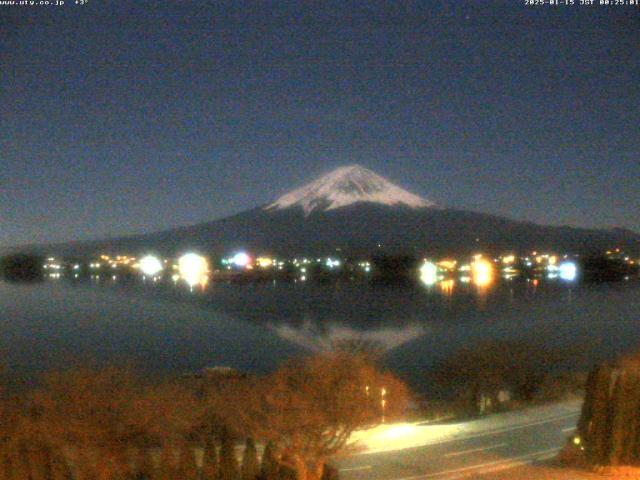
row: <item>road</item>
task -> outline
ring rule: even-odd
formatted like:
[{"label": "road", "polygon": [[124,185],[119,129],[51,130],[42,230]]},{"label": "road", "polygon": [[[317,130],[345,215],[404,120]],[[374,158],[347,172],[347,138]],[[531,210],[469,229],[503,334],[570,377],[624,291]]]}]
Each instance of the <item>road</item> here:
[{"label": "road", "polygon": [[479,476],[490,479],[495,473],[549,459],[556,455],[569,436],[573,434],[580,411],[581,402],[573,401],[498,415],[455,425],[441,426],[419,424],[388,425],[362,435],[361,444],[367,450],[336,462],[342,480],[450,480],[472,476]]}]

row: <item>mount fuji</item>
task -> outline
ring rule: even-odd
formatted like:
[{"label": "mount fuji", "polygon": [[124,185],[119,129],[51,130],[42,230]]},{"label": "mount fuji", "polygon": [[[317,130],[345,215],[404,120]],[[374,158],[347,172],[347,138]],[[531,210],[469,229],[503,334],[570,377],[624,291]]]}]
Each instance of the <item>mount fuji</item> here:
[{"label": "mount fuji", "polygon": [[306,185],[285,194],[268,204],[218,220],[154,233],[94,241],[42,246],[29,250],[44,253],[84,255],[102,252],[140,254],[147,252],[175,255],[190,249],[216,256],[227,255],[239,249],[246,249],[252,252],[290,256],[301,255],[329,255],[338,252],[342,255],[367,256],[378,253],[397,253],[417,255],[437,255],[491,252],[546,250],[580,253],[598,252],[615,246],[640,253],[640,234],[622,229],[603,230],[541,225],[483,213],[447,208],[405,190],[364,167],[353,165],[339,168]]},{"label": "mount fuji", "polygon": [[295,207],[301,207],[307,216],[314,211],[329,211],[362,202],[375,203],[390,206],[404,206],[414,208],[420,208],[435,207],[434,203],[409,192],[397,186],[386,179],[367,169],[358,165],[338,168],[317,180],[282,196],[274,202],[266,207],[266,210],[280,210]]}]

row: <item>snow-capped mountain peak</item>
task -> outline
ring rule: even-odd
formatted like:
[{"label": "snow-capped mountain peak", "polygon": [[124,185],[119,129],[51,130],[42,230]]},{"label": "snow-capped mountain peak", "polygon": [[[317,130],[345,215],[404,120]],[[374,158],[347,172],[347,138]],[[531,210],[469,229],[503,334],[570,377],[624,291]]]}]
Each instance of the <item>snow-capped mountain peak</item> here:
[{"label": "snow-capped mountain peak", "polygon": [[269,210],[277,210],[295,207],[301,207],[307,215],[316,210],[325,211],[336,209],[359,202],[368,202],[393,206],[400,205],[413,208],[420,208],[435,207],[434,203],[401,188],[368,169],[358,165],[352,165],[338,168],[315,181],[282,196],[265,208]]}]

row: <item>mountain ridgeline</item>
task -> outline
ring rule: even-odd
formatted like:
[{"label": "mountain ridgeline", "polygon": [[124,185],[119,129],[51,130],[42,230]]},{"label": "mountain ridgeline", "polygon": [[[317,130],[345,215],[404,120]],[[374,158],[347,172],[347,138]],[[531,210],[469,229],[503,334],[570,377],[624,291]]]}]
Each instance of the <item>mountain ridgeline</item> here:
[{"label": "mountain ridgeline", "polygon": [[634,253],[640,252],[640,234],[622,229],[602,230],[540,225],[482,213],[445,208],[403,189],[365,168],[357,166],[339,168],[311,183],[284,195],[272,203],[215,221],[148,234],[36,248],[43,253],[78,254],[91,254],[99,252],[125,252],[136,254],[150,251],[173,256],[191,248],[214,255],[224,255],[241,248],[252,251],[282,255],[327,255],[339,252],[343,255],[365,256],[380,253],[423,255],[482,252],[528,251],[534,249],[581,253],[592,253],[618,246]]}]

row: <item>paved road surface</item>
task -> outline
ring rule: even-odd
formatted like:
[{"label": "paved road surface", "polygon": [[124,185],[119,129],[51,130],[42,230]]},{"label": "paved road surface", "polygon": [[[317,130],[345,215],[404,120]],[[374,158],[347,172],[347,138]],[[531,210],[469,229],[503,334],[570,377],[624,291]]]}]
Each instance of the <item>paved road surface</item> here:
[{"label": "paved road surface", "polygon": [[[388,431],[380,433],[383,442],[372,441],[374,451],[357,454],[339,461],[337,465],[340,470],[340,478],[344,480],[421,480],[436,479],[449,480],[471,476],[484,475],[490,479],[493,473],[499,472],[548,459],[554,456],[565,443],[568,436],[573,434],[580,410],[580,402],[568,402],[494,416],[466,423],[446,434],[429,435],[429,428],[439,432],[438,427],[415,425],[394,430],[390,425]],[[407,442],[404,437],[417,437],[411,447],[406,448]]]}]

